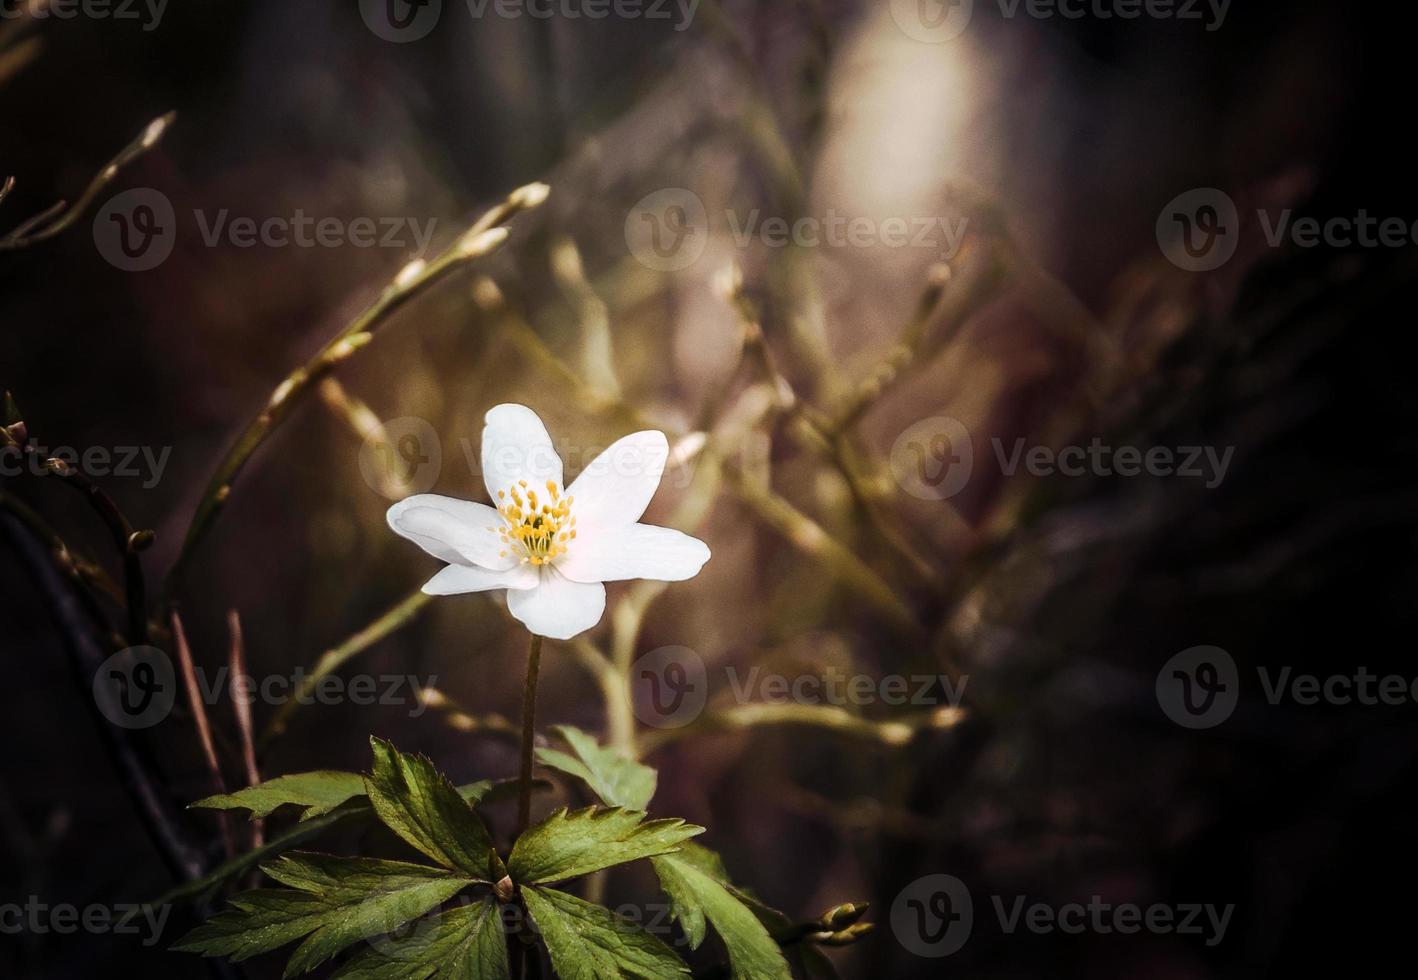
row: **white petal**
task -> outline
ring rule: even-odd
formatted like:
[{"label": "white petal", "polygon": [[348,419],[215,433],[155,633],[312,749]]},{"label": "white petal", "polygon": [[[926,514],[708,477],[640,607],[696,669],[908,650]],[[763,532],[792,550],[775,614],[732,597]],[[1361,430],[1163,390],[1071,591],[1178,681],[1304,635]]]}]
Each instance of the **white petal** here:
[{"label": "white petal", "polygon": [[562,486],[562,463],[543,424],[535,412],[523,405],[506,403],[494,407],[486,413],[481,448],[481,463],[485,483],[492,500],[498,501],[497,492],[506,490],[520,480],[526,480],[530,488],[542,495],[547,480],[553,481],[560,490]]},{"label": "white petal", "polygon": [[578,522],[578,529],[585,527],[618,526],[633,524],[643,515],[662,478],[669,455],[668,443],[662,432],[648,430],[631,434],[619,439],[593,460],[576,478],[566,493],[574,499],[572,511]]},{"label": "white petal", "polygon": [[705,542],[676,530],[645,524],[634,524],[626,527],[598,529],[579,536],[570,546],[567,553],[558,559],[555,567],[565,576],[577,582],[598,582],[640,579],[678,581],[694,577],[711,555]]},{"label": "white petal", "polygon": [[598,583],[585,584],[570,581],[551,568],[543,568],[538,586],[526,591],[508,591],[507,598],[509,611],[533,633],[552,639],[567,640],[595,626],[604,612],[606,597],[604,586]]},{"label": "white petal", "polygon": [[538,582],[537,572],[528,565],[520,565],[508,570],[496,571],[473,566],[449,565],[438,573],[424,585],[422,590],[425,594],[442,596],[487,591],[495,589],[524,590],[534,588]]},{"label": "white petal", "polygon": [[507,549],[494,529],[504,526],[505,520],[492,508],[482,504],[434,494],[419,494],[392,505],[387,512],[388,523],[395,532],[419,545],[426,551],[446,562],[464,565],[474,564],[493,569],[506,569],[517,563],[516,555],[500,557],[499,552]]}]

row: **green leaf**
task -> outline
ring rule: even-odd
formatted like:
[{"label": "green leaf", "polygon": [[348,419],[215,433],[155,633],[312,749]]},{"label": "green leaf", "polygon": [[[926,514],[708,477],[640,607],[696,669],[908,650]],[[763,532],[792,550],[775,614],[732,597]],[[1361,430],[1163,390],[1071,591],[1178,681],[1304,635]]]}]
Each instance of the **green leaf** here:
[{"label": "green leaf", "polygon": [[688,857],[678,854],[655,857],[652,862],[665,892],[670,897],[674,913],[684,929],[693,949],[697,949],[705,937],[705,919],[711,922],[727,947],[733,977],[737,980],[791,980],[791,972],[777,944],[756,914],[714,876],[714,869],[722,871],[722,863],[713,852],[697,847],[697,853]]},{"label": "green leaf", "polygon": [[421,916],[474,882],[439,869],[401,862],[295,853],[262,868],[265,873],[295,891],[267,889],[248,892],[231,899],[231,907],[186,935],[174,949],[211,956],[229,956],[234,962],[267,952],[306,936],[287,964],[284,977],[306,973],[354,943],[386,934]]},{"label": "green leaf", "polygon": [[519,884],[549,883],[576,877],[611,866],[675,851],[686,840],[704,832],[704,828],[676,819],[647,820],[643,812],[618,808],[588,807],[571,813],[562,808],[523,833],[514,844],[508,865],[512,879]]},{"label": "green leaf", "polygon": [[[259,847],[228,860],[201,879],[178,886],[151,903],[155,905],[173,904],[191,899],[200,900],[211,898],[224,883],[245,873],[265,860],[283,853],[345,820],[373,818],[374,814],[361,785],[361,795],[340,808],[317,817],[304,816],[299,824],[282,833],[272,837]],[[507,792],[507,787],[515,788],[517,780],[494,784],[486,780],[459,787],[458,792],[471,805]]]},{"label": "green leaf", "polygon": [[250,809],[252,820],[266,818],[284,804],[302,808],[301,821],[327,814],[348,800],[366,795],[364,777],[356,773],[324,770],[281,776],[230,794],[211,796],[190,805],[195,808],[219,809],[223,810]]},{"label": "green leaf", "polygon": [[453,786],[425,757],[401,754],[390,744],[373,737],[371,743],[375,758],[373,772],[366,779],[368,794],[379,819],[410,845],[447,868],[464,872],[485,881],[487,870],[487,855],[493,844],[481,820]]},{"label": "green leaf", "polygon": [[506,938],[497,903],[489,896],[476,903],[452,909],[422,923],[408,936],[392,938],[357,956],[334,974],[332,980],[486,980],[508,980],[510,973]]},{"label": "green leaf", "polygon": [[655,792],[658,777],[654,769],[624,757],[614,750],[602,747],[588,734],[571,726],[558,726],[555,730],[573,751],[571,755],[552,749],[537,749],[537,756],[543,764],[582,779],[604,804],[644,811]]},{"label": "green leaf", "polygon": [[521,892],[529,912],[550,953],[554,971],[561,980],[620,980],[624,978],[659,980],[689,976],[689,970],[674,951],[641,927],[608,909],[554,889],[523,886]]}]

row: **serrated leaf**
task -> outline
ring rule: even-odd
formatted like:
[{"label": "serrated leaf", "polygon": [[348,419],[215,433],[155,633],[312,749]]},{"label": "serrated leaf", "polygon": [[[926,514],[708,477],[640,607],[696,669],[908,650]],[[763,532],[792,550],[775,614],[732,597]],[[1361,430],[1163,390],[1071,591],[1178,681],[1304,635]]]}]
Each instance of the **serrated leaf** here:
[{"label": "serrated leaf", "polygon": [[195,808],[230,810],[245,809],[251,811],[251,820],[266,818],[282,806],[289,805],[303,809],[300,819],[304,821],[330,812],[351,799],[366,796],[364,777],[356,773],[324,770],[281,776],[232,793],[209,797],[191,804]]},{"label": "serrated leaf", "polygon": [[263,867],[264,873],[293,890],[264,889],[241,894],[231,899],[231,907],[186,935],[174,949],[211,956],[228,956],[235,962],[278,948],[306,936],[289,961],[283,976],[290,977],[305,973],[357,942],[388,933],[421,916],[474,882],[471,878],[453,875],[444,870],[401,862],[295,853]]},{"label": "serrated leaf", "polygon": [[[200,901],[211,898],[224,883],[245,873],[266,859],[277,856],[314,837],[337,824],[353,819],[374,818],[374,813],[361,785],[360,796],[331,812],[314,817],[307,815],[297,825],[269,839],[259,847],[228,860],[202,878],[173,889],[152,903],[156,905],[172,904],[191,899]],[[458,793],[471,805],[516,786],[516,779],[496,784],[486,780],[458,787]]]},{"label": "serrated leaf", "polygon": [[490,980],[508,980],[510,973],[506,936],[497,904],[489,895],[477,903],[451,909],[418,925],[410,935],[388,940],[357,956],[335,973],[331,980]]},{"label": "serrated leaf", "polygon": [[635,860],[673,852],[686,840],[704,832],[704,828],[676,819],[647,820],[644,812],[619,808],[587,808],[572,812],[562,808],[527,830],[514,843],[508,865],[511,876],[517,884],[537,884],[557,882]]},{"label": "serrated leaf", "polygon": [[621,980],[627,978],[662,980],[689,976],[689,970],[672,949],[638,925],[604,907],[588,902],[554,889],[523,886],[521,892],[529,913],[550,953],[554,971],[561,980]]},{"label": "serrated leaf", "polygon": [[444,775],[426,757],[401,754],[390,744],[372,737],[371,744],[375,758],[373,772],[365,779],[371,803],[381,821],[414,848],[448,868],[470,874],[481,880],[486,880],[487,858],[492,842],[481,820]]},{"label": "serrated leaf", "polygon": [[537,749],[537,756],[543,764],[582,779],[604,804],[644,811],[655,792],[658,777],[654,769],[624,757],[615,751],[601,746],[588,734],[571,726],[557,726],[555,730],[571,749],[571,755],[552,749]]},{"label": "serrated leaf", "polygon": [[686,858],[678,854],[655,857],[652,862],[665,892],[670,897],[674,912],[690,941],[691,948],[697,949],[705,937],[705,919],[711,922],[727,948],[733,977],[737,980],[791,980],[791,971],[779,947],[757,915],[707,869],[723,867],[714,853],[698,847],[702,853]]},{"label": "serrated leaf", "polygon": [[[300,821],[307,821],[331,812],[342,804],[352,800],[363,800],[367,797],[365,777],[358,773],[324,770],[281,776],[229,794],[215,795],[190,804],[191,808],[230,810],[241,809],[251,810],[250,820],[265,819],[285,804],[303,808]],[[491,781],[483,780],[457,787],[457,791],[470,805],[479,802],[497,786]]]}]

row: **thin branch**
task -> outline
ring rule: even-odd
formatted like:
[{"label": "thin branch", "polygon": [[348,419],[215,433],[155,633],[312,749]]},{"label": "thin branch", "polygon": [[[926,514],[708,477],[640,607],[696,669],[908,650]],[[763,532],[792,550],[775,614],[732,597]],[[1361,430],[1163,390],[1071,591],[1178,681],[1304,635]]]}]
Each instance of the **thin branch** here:
[{"label": "thin branch", "polygon": [[116,178],[123,168],[156,145],[175,118],[175,113],[170,112],[154,120],[101,171],[92,180],[71,207],[61,201],[23,222],[8,234],[0,238],[0,251],[23,248],[54,237],[76,223],[98,197]]},{"label": "thin branch", "polygon": [[[200,685],[196,676],[196,670],[190,647],[178,612],[174,608],[170,618],[172,633],[185,690],[214,793],[222,796],[228,791],[221,770],[205,705],[202,699]],[[227,859],[234,857],[237,851],[235,835],[231,825],[229,813],[223,812],[217,815]]]},{"label": "thin branch", "polygon": [[264,409],[252,421],[218,465],[200,499],[178,557],[169,576],[169,582],[176,582],[195,548],[211,526],[229,496],[233,483],[247,462],[317,382],[373,339],[373,334],[398,311],[446,277],[498,249],[507,239],[506,221],[522,211],[539,206],[549,193],[544,184],[531,184],[514,191],[508,198],[485,214],[473,227],[430,263],[420,259],[408,265],[391,282],[376,301],[337,334],[309,362],[292,372],[274,391]]},{"label": "thin branch", "polygon": [[410,621],[429,604],[431,598],[420,590],[414,592],[365,627],[322,655],[309,674],[305,675],[297,693],[277,710],[258,741],[258,747],[264,750],[272,740],[286,730],[291,716],[303,701],[308,701],[321,679],[343,666],[347,661],[368,649]]},{"label": "thin branch", "polygon": [[[232,692],[233,707],[241,743],[243,766],[248,787],[257,785],[262,781],[256,756],[253,724],[250,700],[237,695],[234,686]],[[236,609],[228,611],[228,626],[230,641],[228,665],[230,677],[234,679],[247,675],[244,639],[240,617]],[[261,847],[264,836],[264,820],[254,820],[252,824],[252,847]]]},{"label": "thin branch", "polygon": [[892,747],[905,746],[920,730],[943,730],[959,724],[965,716],[961,709],[948,707],[903,718],[884,721],[873,721],[835,705],[786,702],[740,704],[718,711],[707,712],[694,721],[677,729],[659,729],[645,733],[640,737],[647,754],[682,738],[706,733],[741,731],[760,727],[781,726],[815,727]]}]

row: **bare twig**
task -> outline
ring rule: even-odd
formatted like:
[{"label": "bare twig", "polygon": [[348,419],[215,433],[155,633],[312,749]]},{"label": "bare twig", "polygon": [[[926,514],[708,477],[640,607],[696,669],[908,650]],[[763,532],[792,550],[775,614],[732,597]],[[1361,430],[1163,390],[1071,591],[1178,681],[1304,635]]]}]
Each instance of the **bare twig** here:
[{"label": "bare twig", "polygon": [[[226,794],[227,788],[221,770],[205,705],[202,699],[194,661],[179,614],[174,608],[170,618],[175,648],[187,698],[214,793],[218,795]],[[224,812],[217,814],[226,855],[229,859],[235,856],[237,849],[229,813]]]},{"label": "bare twig", "polygon": [[[262,781],[256,757],[251,707],[249,699],[237,695],[233,686],[233,707],[241,743],[243,764],[247,786],[255,786]],[[236,609],[228,611],[228,626],[230,637],[229,660],[229,676],[233,679],[246,676],[246,662],[243,632],[240,617]],[[252,847],[261,847],[264,836],[264,820],[254,820],[252,824]]]},{"label": "bare twig", "polygon": [[522,211],[539,206],[549,193],[545,185],[533,184],[514,191],[508,198],[488,212],[449,248],[430,263],[419,259],[405,267],[384,290],[378,299],[327,343],[309,362],[292,372],[274,391],[264,409],[252,421],[218,465],[202,495],[169,580],[176,582],[197,545],[211,526],[230,493],[234,481],[247,462],[314,385],[373,338],[373,334],[391,318],[393,314],[452,273],[495,251],[507,238],[506,222]]},{"label": "bare twig", "polygon": [[170,112],[150,122],[141,134],[127,146],[92,180],[71,207],[61,201],[23,222],[8,234],[0,238],[0,251],[24,248],[56,236],[77,222],[93,202],[127,165],[156,145],[175,118],[175,113]]},{"label": "bare twig", "polygon": [[368,649],[410,621],[429,604],[432,598],[418,589],[365,627],[325,653],[319,658],[310,673],[305,675],[297,693],[277,710],[258,741],[258,747],[264,750],[274,738],[286,730],[291,716],[303,701],[307,701],[321,679],[338,669],[350,659]]}]

